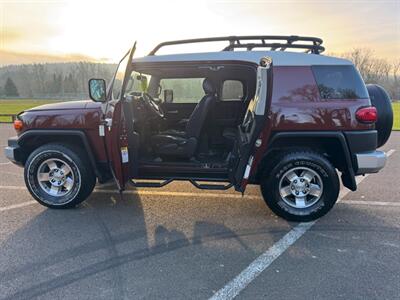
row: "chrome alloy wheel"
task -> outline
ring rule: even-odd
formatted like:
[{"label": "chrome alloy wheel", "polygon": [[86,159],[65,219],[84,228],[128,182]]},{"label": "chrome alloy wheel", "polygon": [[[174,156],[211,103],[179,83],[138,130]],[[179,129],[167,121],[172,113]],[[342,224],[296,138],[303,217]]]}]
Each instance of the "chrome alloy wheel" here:
[{"label": "chrome alloy wheel", "polygon": [[288,205],[295,208],[307,208],[313,205],[318,202],[321,197],[323,190],[323,183],[321,178],[316,171],[306,167],[296,167],[287,171],[281,178],[279,184],[279,192],[282,200]]},{"label": "chrome alloy wheel", "polygon": [[52,158],[42,162],[37,171],[37,178],[39,185],[43,191],[52,196],[59,197],[64,196],[70,192],[73,187],[75,182],[73,173],[68,163],[60,159]]}]

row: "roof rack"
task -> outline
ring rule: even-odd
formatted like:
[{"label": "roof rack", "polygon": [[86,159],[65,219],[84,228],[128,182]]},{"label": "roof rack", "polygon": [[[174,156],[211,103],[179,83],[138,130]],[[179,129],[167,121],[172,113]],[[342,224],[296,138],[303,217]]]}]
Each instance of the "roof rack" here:
[{"label": "roof rack", "polygon": [[[292,36],[269,36],[238,36],[216,37],[192,39],[169,41],[158,44],[148,55],[155,55],[160,48],[167,46],[185,44],[196,43],[215,42],[226,41],[230,43],[221,51],[233,51],[238,48],[247,49],[249,52],[255,48],[269,48],[270,51],[284,51],[287,49],[304,49],[306,53],[321,54],[326,49],[320,44],[324,43],[322,39],[315,37],[307,37],[291,35]],[[250,40],[259,42],[245,42]],[[297,42],[305,42],[303,43],[295,43]]]}]

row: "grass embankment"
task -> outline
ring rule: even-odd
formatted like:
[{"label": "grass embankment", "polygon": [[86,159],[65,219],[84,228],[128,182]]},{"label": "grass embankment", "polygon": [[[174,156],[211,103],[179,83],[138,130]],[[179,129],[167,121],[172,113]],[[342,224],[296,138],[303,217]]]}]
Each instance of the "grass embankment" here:
[{"label": "grass embankment", "polygon": [[[62,100],[46,100],[24,99],[19,99],[7,100],[9,99],[4,100],[0,99],[0,114],[16,114],[26,109],[45,104],[50,103],[60,102]],[[394,117],[394,121],[393,130],[400,130],[400,101],[393,103]],[[6,121],[11,119],[7,117],[0,117],[0,121]]]},{"label": "grass embankment", "polygon": [[393,129],[396,130],[400,130],[400,101],[393,103],[394,119]]},{"label": "grass embankment", "polygon": [[[63,100],[46,100],[26,99],[0,99],[0,114],[17,114],[22,111],[27,109],[41,105],[51,103],[60,102]],[[9,121],[12,119],[9,117],[0,117],[1,122]]]}]

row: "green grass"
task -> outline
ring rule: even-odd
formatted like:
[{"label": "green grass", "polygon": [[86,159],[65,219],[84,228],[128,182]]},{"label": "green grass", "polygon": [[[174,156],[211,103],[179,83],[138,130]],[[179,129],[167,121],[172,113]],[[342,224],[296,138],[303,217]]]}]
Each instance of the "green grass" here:
[{"label": "green grass", "polygon": [[393,130],[400,130],[400,101],[398,102],[393,103],[394,119]]},{"label": "green grass", "polygon": [[[46,100],[26,99],[0,99],[0,114],[17,114],[22,111],[27,109],[41,105],[51,103],[60,102],[63,100]],[[5,121],[9,121],[12,119],[9,117],[0,117],[0,121],[4,122]]]}]

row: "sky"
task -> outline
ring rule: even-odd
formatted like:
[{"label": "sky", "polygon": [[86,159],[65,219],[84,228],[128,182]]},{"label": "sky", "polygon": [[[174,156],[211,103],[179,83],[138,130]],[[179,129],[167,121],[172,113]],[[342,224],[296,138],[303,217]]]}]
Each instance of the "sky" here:
[{"label": "sky", "polygon": [[[50,0],[0,0],[0,65],[40,62],[79,61],[115,62],[131,47],[134,41],[138,41],[136,56],[146,55],[157,43],[168,40],[227,35],[297,35],[316,36],[323,39],[328,53],[341,53],[359,47],[372,49],[377,56],[391,60],[400,58],[400,0],[373,1],[369,0],[358,1],[288,0],[274,1],[235,0],[212,1],[136,0],[124,1],[120,0],[102,1],[66,0],[62,1]],[[194,47],[188,51],[196,51]]]}]

